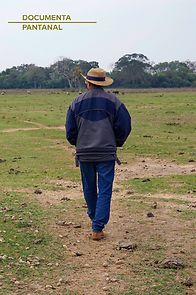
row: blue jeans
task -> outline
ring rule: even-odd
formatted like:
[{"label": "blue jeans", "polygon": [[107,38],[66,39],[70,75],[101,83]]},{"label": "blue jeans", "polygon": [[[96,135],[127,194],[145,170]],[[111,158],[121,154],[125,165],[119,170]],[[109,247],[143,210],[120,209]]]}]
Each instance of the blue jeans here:
[{"label": "blue jeans", "polygon": [[108,223],[110,214],[110,208],[112,193],[112,189],[114,177],[114,173],[115,161],[107,161],[103,162],[80,162],[80,169],[81,173],[84,196],[86,201],[88,209],[88,214],[92,222],[92,227],[93,231],[98,232],[103,230],[104,226]]}]

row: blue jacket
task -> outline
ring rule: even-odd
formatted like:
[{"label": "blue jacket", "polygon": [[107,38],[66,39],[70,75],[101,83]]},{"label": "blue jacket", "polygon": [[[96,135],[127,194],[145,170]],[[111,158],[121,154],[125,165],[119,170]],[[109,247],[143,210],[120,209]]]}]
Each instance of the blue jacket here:
[{"label": "blue jacket", "polygon": [[131,118],[124,104],[113,94],[105,92],[103,88],[99,87],[94,87],[93,89],[86,92],[75,98],[68,110],[66,118],[66,137],[69,143],[76,146],[76,154],[81,161],[99,161],[115,159],[117,147],[121,147],[123,145],[131,131]]}]

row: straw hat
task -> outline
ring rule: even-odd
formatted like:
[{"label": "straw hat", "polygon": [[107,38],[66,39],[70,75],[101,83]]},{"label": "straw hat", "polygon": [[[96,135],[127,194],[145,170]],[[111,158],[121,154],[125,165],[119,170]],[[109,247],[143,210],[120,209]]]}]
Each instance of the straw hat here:
[{"label": "straw hat", "polygon": [[96,85],[103,86],[108,86],[112,84],[113,83],[113,79],[109,77],[106,77],[106,71],[100,68],[92,68],[88,71],[87,76],[85,76],[81,74],[84,79],[89,82]]}]

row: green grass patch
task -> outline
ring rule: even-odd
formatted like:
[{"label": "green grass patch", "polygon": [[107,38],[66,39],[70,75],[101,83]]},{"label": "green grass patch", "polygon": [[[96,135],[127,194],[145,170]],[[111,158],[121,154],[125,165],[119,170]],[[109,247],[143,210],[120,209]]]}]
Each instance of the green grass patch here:
[{"label": "green grass patch", "polygon": [[[0,99],[0,129],[34,127],[30,122],[39,123],[48,126],[60,126],[64,125],[65,121],[65,114],[68,106],[70,102],[74,95],[73,93],[69,96],[62,92],[58,94],[51,94],[49,90],[45,92],[37,92],[30,95],[23,93],[18,92],[14,93],[7,94]],[[29,122],[29,123],[24,122],[26,121]]]},{"label": "green grass patch", "polygon": [[[16,191],[28,191],[38,187],[52,191],[65,190],[56,184],[57,179],[80,181],[80,170],[74,166],[74,149],[65,141],[65,131],[57,129],[45,129],[45,127],[63,126],[68,106],[77,94],[66,95],[62,90],[56,93],[49,91],[43,92],[34,92],[30,95],[17,92],[8,93],[0,98],[0,185],[1,189],[0,196],[0,265],[3,284],[0,291],[1,295],[12,294],[20,290],[13,284],[13,277],[24,282],[26,289],[21,290],[21,294],[29,294],[28,286],[32,281],[42,285],[53,284],[55,276],[59,277],[62,268],[54,266],[56,262],[64,264],[63,268],[65,271],[66,254],[57,235],[51,232],[50,224],[57,219],[83,215],[82,201],[72,201],[43,209],[31,196]],[[157,157],[169,160],[174,160],[178,163],[187,163],[195,158],[195,139],[193,135],[195,131],[195,92],[180,92],[178,93],[130,93],[120,97],[132,115],[133,131],[123,148],[119,149],[120,158],[127,160],[128,164],[138,157]],[[133,253],[135,260],[130,260],[130,270],[134,272],[130,280],[130,290],[122,295],[136,294],[147,295],[167,294],[178,295],[185,294],[185,287],[179,283],[177,271],[165,270],[158,270],[152,266],[146,265],[151,261],[164,257],[167,247],[161,237],[156,237],[156,232],[141,242],[139,250]],[[150,182],[146,179],[130,179],[123,183],[126,188],[132,190],[140,195],[140,200],[134,199],[134,195],[120,201],[125,208],[136,217],[138,226],[150,228],[153,223],[152,219],[147,221],[138,216],[144,216],[149,208],[149,198],[143,198],[143,194],[166,193],[186,194],[195,190],[195,175],[176,175],[150,178]],[[183,209],[182,212],[171,212],[171,217],[187,220],[193,220],[194,216],[193,210]],[[7,129],[36,127],[40,129],[28,131],[2,132]],[[161,249],[151,252],[152,246],[157,243],[161,245]],[[77,294],[66,288],[64,294]],[[74,264],[66,267],[72,268],[73,272],[78,270]],[[48,290],[51,294],[57,291]],[[138,235],[137,239],[144,239]],[[179,272],[182,277],[183,272]],[[173,198],[170,202],[174,202]]]},{"label": "green grass patch", "polygon": [[69,153],[65,150],[65,145],[64,132],[56,130],[38,130],[36,131],[30,131],[26,132],[22,131],[13,133],[6,133],[0,134],[0,139],[2,158],[4,162],[0,163],[1,170],[0,171],[0,186],[2,187],[23,188],[41,186],[44,188],[51,186],[50,181],[51,179],[66,178],[73,180],[79,180],[79,169],[74,168],[74,161],[71,149]]},{"label": "green grass patch", "polygon": [[179,92],[181,93],[165,93],[161,98],[159,94],[147,93],[149,94],[130,94],[123,97],[124,102],[128,108],[132,116],[132,121],[133,129],[132,134],[128,139],[121,154],[127,159],[131,156],[149,156],[156,155],[163,158],[174,159],[180,162],[186,162],[196,156],[195,144],[195,140],[193,136],[195,129],[194,123],[195,119],[195,112],[196,108],[194,102],[196,97],[194,93]]},{"label": "green grass patch", "polygon": [[[186,289],[178,280],[178,271],[172,270],[163,270],[157,269],[147,268],[142,271],[141,270],[142,283],[142,287],[137,283],[130,288],[130,291],[124,293],[121,295],[139,295],[137,294],[146,295],[155,295],[159,294],[170,295],[170,294],[175,295],[179,295],[186,294]],[[140,283],[141,282],[141,278],[140,277],[139,282]]]},{"label": "green grass patch", "polygon": [[[123,149],[119,151],[120,155],[126,158],[133,158],[136,156],[153,156],[157,155],[163,158],[174,159],[180,162],[186,162],[195,157],[196,153],[194,148],[195,144],[195,140],[193,136],[195,129],[194,123],[195,119],[195,92],[181,92],[177,93],[164,93],[164,96],[157,93],[129,93],[120,98],[126,105],[132,116],[132,121],[133,129],[132,134],[128,139]],[[42,124],[46,126],[63,126],[65,122],[65,117],[68,106],[77,94],[75,92],[68,95],[60,91],[59,94],[53,94],[49,91],[35,93],[33,91],[31,95],[23,93],[15,93],[7,94],[0,99],[0,129],[24,127],[36,127],[31,122]]]},{"label": "green grass patch", "polygon": [[124,183],[127,188],[132,190],[136,193],[167,193],[186,194],[195,191],[195,175],[173,175],[171,176],[156,177],[146,178],[141,178],[130,179]]},{"label": "green grass patch", "polygon": [[[53,267],[48,267],[48,264],[55,265],[56,262],[66,260],[66,251],[62,250],[62,243],[59,238],[48,231],[48,210],[43,209],[26,194],[13,192],[11,193],[0,193],[0,235],[1,239],[0,246],[0,257],[1,273],[4,283],[2,288],[3,294],[10,294],[14,287],[13,284],[13,277],[20,281],[26,282],[36,278],[36,281],[43,280],[47,272],[47,279],[52,277]],[[52,208],[49,216],[53,215]]]},{"label": "green grass patch", "polygon": [[184,219],[185,220],[193,220],[193,222],[196,218],[196,211],[190,208],[188,209],[186,209],[180,210],[179,214],[180,218]]}]

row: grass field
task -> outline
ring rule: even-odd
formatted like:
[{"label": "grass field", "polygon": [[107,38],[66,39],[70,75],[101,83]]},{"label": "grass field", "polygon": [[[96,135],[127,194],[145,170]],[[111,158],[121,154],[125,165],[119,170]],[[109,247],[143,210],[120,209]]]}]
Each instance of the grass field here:
[{"label": "grass field", "polygon": [[[116,177],[110,222],[106,229],[108,236],[106,240],[97,243],[87,239],[90,230],[81,190],[79,169],[74,166],[74,150],[65,140],[64,122],[68,105],[77,94],[72,93],[68,95],[64,92],[43,91],[30,94],[23,92],[10,92],[0,97],[0,265],[0,294],[57,294],[68,295],[78,294],[148,295],[176,295],[195,294],[195,227],[195,206],[196,142],[195,137],[196,123],[196,92],[130,93],[120,96],[132,115],[133,130],[125,145],[117,152],[123,164],[116,167]],[[161,260],[173,258],[183,260],[184,267],[177,269],[159,267]],[[119,251],[117,245],[120,241],[137,243],[137,249],[132,252],[124,250]],[[153,217],[147,217],[148,212],[153,213]]]}]

